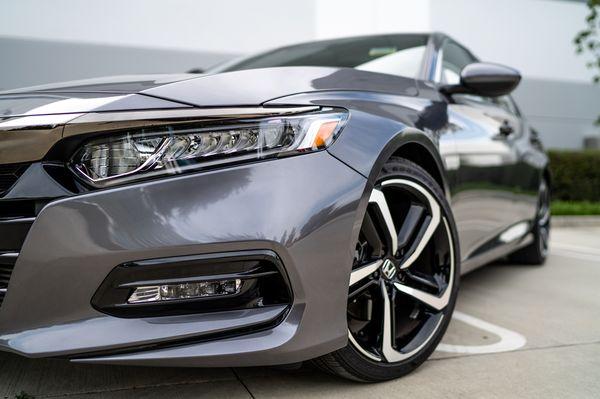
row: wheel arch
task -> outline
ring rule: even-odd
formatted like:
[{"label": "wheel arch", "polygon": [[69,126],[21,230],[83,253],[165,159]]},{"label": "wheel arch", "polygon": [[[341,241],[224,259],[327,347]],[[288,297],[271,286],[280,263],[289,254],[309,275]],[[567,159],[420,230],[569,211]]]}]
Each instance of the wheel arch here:
[{"label": "wheel arch", "polygon": [[449,199],[450,189],[446,172],[438,147],[433,142],[427,134],[417,129],[411,127],[407,127],[396,134],[384,147],[379,156],[374,164],[368,177],[370,183],[374,184],[381,169],[384,163],[388,161],[391,157],[397,156],[411,161],[423,168],[426,172],[432,176],[442,189],[446,197]]},{"label": "wheel arch", "polygon": [[445,187],[445,182],[440,168],[436,161],[435,157],[429,151],[426,147],[419,143],[414,142],[410,142],[403,145],[394,152],[392,156],[400,157],[411,161],[417,164],[430,174],[439,185],[443,188]]},{"label": "wheel arch", "polygon": [[414,162],[430,174],[439,185],[447,200],[450,201],[450,189],[445,169],[438,148],[426,133],[415,128],[404,126],[401,130],[389,135],[389,139],[384,143],[380,144],[378,157],[367,164],[363,163],[352,162],[352,158],[341,158],[335,151],[332,155],[345,161],[349,160],[348,164],[367,178],[367,182],[365,186],[361,200],[356,213],[354,227],[350,244],[350,250],[353,250],[358,238],[362,221],[368,205],[369,196],[385,163],[392,157],[396,156],[404,158]]},{"label": "wheel arch", "polygon": [[341,107],[350,110],[350,119],[339,138],[326,151],[368,179],[367,192],[371,189],[384,163],[394,156],[400,156],[416,163],[432,175],[443,191],[447,199],[449,199],[450,189],[445,167],[439,151],[439,147],[433,134],[425,132],[415,127],[415,121],[418,120],[423,109],[417,109],[405,105],[401,97],[392,97],[383,93],[365,92],[355,93],[353,92],[335,92],[301,93],[268,101],[263,105],[312,105]]},{"label": "wheel arch", "polygon": [[361,223],[367,208],[369,196],[385,163],[393,156],[398,156],[414,162],[426,170],[440,186],[447,200],[450,201],[450,188],[445,168],[438,148],[430,135],[413,127],[394,123],[390,126],[382,124],[377,127],[378,134],[365,134],[365,125],[357,124],[358,128],[345,130],[338,141],[327,151],[332,155],[346,164],[362,175],[367,178],[363,193],[357,209],[352,237],[349,250],[353,250],[359,234]]}]

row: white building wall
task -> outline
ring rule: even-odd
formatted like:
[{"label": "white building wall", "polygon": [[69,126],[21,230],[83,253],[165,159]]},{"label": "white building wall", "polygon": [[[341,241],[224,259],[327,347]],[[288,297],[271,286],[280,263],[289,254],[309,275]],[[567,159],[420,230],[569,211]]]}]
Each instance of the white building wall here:
[{"label": "white building wall", "polygon": [[586,59],[575,54],[572,39],[583,26],[587,8],[581,1],[537,0],[225,0],[214,1],[192,0],[114,0],[92,1],[70,0],[3,0],[0,9],[0,49],[4,57],[0,67],[0,89],[64,80],[116,74],[160,72],[182,72],[194,67],[206,67],[238,54],[245,54],[287,44],[313,40],[365,34],[442,31],[464,44],[483,60],[500,62],[519,68],[525,79],[514,94],[523,111],[541,132],[547,144],[557,147],[580,147],[585,136],[600,135],[600,129],[592,124],[600,110],[600,89],[590,84],[592,72],[585,67]]},{"label": "white building wall", "polygon": [[193,0],[117,0],[85,1],[81,0],[2,0],[0,7],[0,36],[121,46],[172,50],[232,53],[248,53],[292,42],[311,40],[314,36],[314,0],[291,1],[279,0],[221,0],[215,1]]},{"label": "white building wall", "polygon": [[500,62],[517,68],[526,76],[532,78],[570,80],[589,82],[593,73],[585,67],[585,57],[575,55],[573,39],[578,31],[584,27],[584,19],[588,12],[585,3],[570,1],[532,0],[375,0],[368,1],[353,0],[324,0],[315,2],[316,20],[315,39],[321,39],[366,34],[396,32],[420,32],[439,31],[448,34],[469,48],[481,59]]},{"label": "white building wall", "polygon": [[588,11],[584,3],[568,1],[530,0],[431,0],[430,12],[432,29],[447,33],[468,47],[481,59],[508,64],[518,69],[526,76],[530,78],[570,80],[590,82],[592,73],[585,65],[585,58],[576,55],[573,40],[576,34],[585,27],[585,17]]},{"label": "white building wall", "polygon": [[600,87],[591,85],[592,71],[586,68],[586,57],[576,55],[573,40],[578,31],[585,27],[585,17],[589,11],[583,2],[536,0],[431,0],[431,24],[433,29],[445,32],[467,46],[480,58],[487,61],[494,61],[516,67],[523,75],[523,81],[514,93],[514,97],[532,125],[539,131],[545,144],[549,147],[560,148],[581,148],[586,137],[600,137],[600,128],[594,125],[594,120],[600,113]]},{"label": "white building wall", "polygon": [[[591,84],[592,71],[586,68],[586,57],[576,55],[573,40],[578,31],[584,27],[587,8],[583,2],[547,0],[424,0],[409,1],[375,0],[370,1],[350,0],[325,0],[316,2],[316,38],[329,38],[373,33],[440,31],[449,35],[472,50],[480,59],[512,66],[520,70],[524,78],[514,95],[521,109],[533,126],[539,130],[547,147],[580,148],[585,137],[600,136],[600,129],[592,123],[600,113],[600,88]],[[338,19],[346,22],[335,23]]]},{"label": "white building wall", "polygon": [[427,32],[431,31],[430,0],[339,0],[315,0],[315,39],[325,39],[348,36],[384,33],[394,33]]},{"label": "white building wall", "polygon": [[272,0],[226,0],[212,1],[190,0],[114,0],[92,1],[70,0],[4,0],[0,14],[0,36],[7,37],[158,49],[243,54],[291,43],[328,38],[377,33],[442,31],[451,35],[471,49],[481,58],[505,63],[517,67],[528,77],[589,82],[592,73],[585,66],[584,59],[575,55],[572,39],[583,26],[586,13],[586,4],[573,1],[537,0],[305,0],[292,1]]}]

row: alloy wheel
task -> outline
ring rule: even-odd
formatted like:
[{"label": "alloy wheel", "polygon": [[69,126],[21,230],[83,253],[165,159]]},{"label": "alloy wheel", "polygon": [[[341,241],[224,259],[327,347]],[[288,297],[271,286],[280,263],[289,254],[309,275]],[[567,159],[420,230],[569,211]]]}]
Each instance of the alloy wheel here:
[{"label": "alloy wheel", "polygon": [[544,258],[547,256],[549,244],[550,224],[551,215],[550,206],[550,191],[546,182],[543,179],[540,186],[537,221],[538,225],[539,238],[540,252]]},{"label": "alloy wheel", "polygon": [[356,248],[353,267],[350,278],[348,309],[348,330],[350,345],[365,357],[375,362],[392,363],[403,361],[417,354],[434,336],[451,310],[449,305],[452,294],[455,276],[455,251],[449,224],[441,206],[426,188],[413,180],[396,178],[391,178],[381,182],[373,189]]}]

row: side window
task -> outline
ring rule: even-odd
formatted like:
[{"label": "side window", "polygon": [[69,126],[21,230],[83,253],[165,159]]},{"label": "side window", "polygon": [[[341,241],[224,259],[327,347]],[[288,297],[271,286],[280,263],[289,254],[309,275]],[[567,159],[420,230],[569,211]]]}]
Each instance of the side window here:
[{"label": "side window", "polygon": [[460,72],[465,66],[476,61],[476,59],[465,49],[453,41],[447,40],[442,47],[442,63],[440,71],[440,76],[437,77],[437,81],[446,84],[458,84],[460,81]]},{"label": "side window", "polygon": [[397,50],[392,46],[390,53],[359,65],[354,68],[362,70],[416,78],[420,70],[422,61],[426,50],[426,45]]}]

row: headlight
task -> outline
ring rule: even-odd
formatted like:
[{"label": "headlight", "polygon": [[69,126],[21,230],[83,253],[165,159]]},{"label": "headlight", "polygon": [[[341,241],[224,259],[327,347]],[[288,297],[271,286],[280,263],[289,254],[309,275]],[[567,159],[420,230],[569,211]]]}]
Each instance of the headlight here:
[{"label": "headlight", "polygon": [[346,111],[328,109],[308,114],[222,122],[218,124],[168,125],[160,128],[140,129],[114,133],[110,136],[90,141],[83,145],[70,160],[70,167],[73,172],[92,186],[101,187],[158,175],[178,173],[191,169],[204,168],[220,164],[296,154],[324,149],[332,143],[340,131],[347,117]]}]

